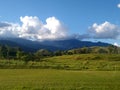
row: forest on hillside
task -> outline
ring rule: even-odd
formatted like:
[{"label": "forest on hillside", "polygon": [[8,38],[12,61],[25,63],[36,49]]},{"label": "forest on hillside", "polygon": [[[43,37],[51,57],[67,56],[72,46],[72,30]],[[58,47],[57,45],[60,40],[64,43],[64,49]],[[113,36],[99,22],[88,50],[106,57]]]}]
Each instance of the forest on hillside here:
[{"label": "forest on hillside", "polygon": [[64,50],[50,51],[45,49],[41,49],[35,52],[26,52],[21,49],[18,47],[12,47],[5,45],[0,45],[0,59],[11,60],[22,60],[26,62],[31,61],[39,61],[43,58],[48,57],[58,56],[67,55],[82,54],[120,54],[120,48],[116,46],[110,45],[112,46],[104,47],[95,46],[93,47],[86,47],[74,49],[68,50]]}]

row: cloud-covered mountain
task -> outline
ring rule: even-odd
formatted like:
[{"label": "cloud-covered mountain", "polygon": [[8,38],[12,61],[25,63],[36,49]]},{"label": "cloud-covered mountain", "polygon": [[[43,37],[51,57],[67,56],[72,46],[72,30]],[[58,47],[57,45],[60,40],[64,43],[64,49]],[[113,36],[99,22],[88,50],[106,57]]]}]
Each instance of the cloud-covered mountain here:
[{"label": "cloud-covered mountain", "polygon": [[[38,42],[39,42],[40,46],[43,47],[45,47],[40,44],[45,44],[46,41],[50,43],[54,43],[55,47],[58,40],[59,41],[64,41],[73,39],[76,40],[96,39],[102,39],[109,40],[107,39],[115,40],[119,40],[120,38],[120,26],[113,24],[107,21],[103,22],[105,23],[99,24],[95,23],[88,28],[87,32],[86,32],[82,34],[77,33],[69,34],[68,29],[62,22],[55,17],[48,17],[45,22],[44,24],[38,17],[34,16],[26,16],[24,17],[20,17],[21,25],[20,23],[16,23],[6,22],[0,21],[0,38],[12,38],[13,40],[17,38],[18,40],[18,38],[22,40],[27,40],[24,42],[27,42],[28,41],[33,43]],[[115,41],[115,43],[119,45],[118,42]],[[60,45],[57,45],[57,49],[59,47]],[[45,43],[40,43],[40,42],[44,42]],[[48,43],[47,48],[49,45]],[[19,41],[18,43],[20,44]],[[84,46],[84,43],[83,44]]]},{"label": "cloud-covered mountain", "polygon": [[13,47],[20,47],[23,51],[30,52],[34,52],[40,49],[44,49],[51,50],[53,51],[59,49],[56,47],[48,45],[44,45],[40,42],[28,40],[20,38],[0,38],[0,45],[7,45]]},{"label": "cloud-covered mountain", "polygon": [[23,50],[28,52],[32,52],[36,51],[40,49],[45,49],[53,51],[60,50],[67,50],[77,48],[85,47],[98,46],[107,46],[111,44],[109,44],[100,42],[96,42],[82,41],[75,39],[58,40],[50,40],[40,41],[42,42],[28,40],[19,38],[4,38],[0,39],[0,44],[5,45],[13,46],[15,47],[19,47]]}]

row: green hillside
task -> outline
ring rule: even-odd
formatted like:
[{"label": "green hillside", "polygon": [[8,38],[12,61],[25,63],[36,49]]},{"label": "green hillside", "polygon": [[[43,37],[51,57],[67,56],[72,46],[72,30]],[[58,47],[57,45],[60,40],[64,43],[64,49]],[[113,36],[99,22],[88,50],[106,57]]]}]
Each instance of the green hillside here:
[{"label": "green hillside", "polygon": [[115,70],[119,71],[120,69],[120,55],[118,54],[76,54],[74,55],[66,55],[60,56],[48,57],[44,58],[39,61],[30,61],[26,62],[21,60],[0,60],[0,68],[28,68],[49,69],[57,69],[74,70],[98,70],[113,71],[117,71]]}]

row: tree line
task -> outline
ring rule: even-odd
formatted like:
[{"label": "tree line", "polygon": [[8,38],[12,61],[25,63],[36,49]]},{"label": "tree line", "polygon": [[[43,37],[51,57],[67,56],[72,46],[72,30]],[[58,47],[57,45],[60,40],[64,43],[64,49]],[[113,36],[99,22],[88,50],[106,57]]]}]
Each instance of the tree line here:
[{"label": "tree line", "polygon": [[74,49],[68,50],[64,50],[50,51],[45,49],[41,49],[35,52],[26,52],[21,49],[18,47],[12,47],[5,45],[0,45],[0,59],[11,60],[11,59],[18,60],[22,60],[26,62],[31,61],[40,61],[42,58],[56,56],[66,55],[81,54],[88,54],[93,53],[97,54],[95,53],[100,54],[120,54],[120,48],[116,46],[112,45],[107,47],[96,47],[98,46],[92,47],[86,47]]}]

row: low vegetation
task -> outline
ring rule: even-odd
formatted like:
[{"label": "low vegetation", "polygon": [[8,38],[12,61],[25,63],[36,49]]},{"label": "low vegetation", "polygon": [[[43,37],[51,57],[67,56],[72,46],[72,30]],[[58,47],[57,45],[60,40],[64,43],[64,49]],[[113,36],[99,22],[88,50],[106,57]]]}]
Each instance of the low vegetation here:
[{"label": "low vegetation", "polygon": [[52,52],[47,50],[42,49],[35,52],[25,52],[21,50],[21,49],[17,47],[12,47],[0,45],[0,50],[0,90],[63,90],[114,90],[120,90],[120,78],[119,80],[120,72],[120,52],[119,48],[114,46],[102,47],[86,47],[75,49],[64,51],[56,51]]},{"label": "low vegetation", "polygon": [[3,70],[5,69],[0,69],[0,90],[120,90],[120,78],[119,80],[120,72],[118,71],[75,71],[69,70],[71,71],[65,70],[60,70],[42,69],[9,69]]},{"label": "low vegetation", "polygon": [[97,70],[102,71],[119,71],[120,69],[120,55],[118,54],[109,54],[111,55],[107,54],[78,54],[74,55],[69,55],[57,56],[44,58],[39,61],[28,61],[26,64],[26,61],[20,60],[0,60],[0,68],[7,68],[5,69],[9,68],[9,69],[11,68],[15,69],[19,68],[20,69],[25,68],[23,69],[27,68],[44,69],[56,69],[73,70],[84,70],[99,71]]},{"label": "low vegetation", "polygon": [[55,51],[51,51],[43,49],[41,49],[35,52],[26,52],[22,51],[19,47],[10,47],[6,45],[0,45],[0,59],[11,60],[22,60],[26,62],[31,61],[41,61],[43,58],[57,56],[67,55],[82,54],[120,54],[120,48],[115,46],[101,47],[96,47],[98,46],[94,47],[85,47],[76,49],[66,50],[60,51],[62,50]]},{"label": "low vegetation", "polygon": [[24,68],[28,68],[45,69],[57,69],[74,70],[107,70],[111,71],[115,70],[119,71],[120,69],[120,51],[119,47],[114,46],[102,47],[86,47],[75,49],[64,51],[56,51],[52,52],[44,49],[41,49],[35,52],[25,52],[20,49],[21,48],[16,47],[12,47],[1,45],[0,48],[0,68],[9,68],[13,69],[20,68],[18,69]]}]

